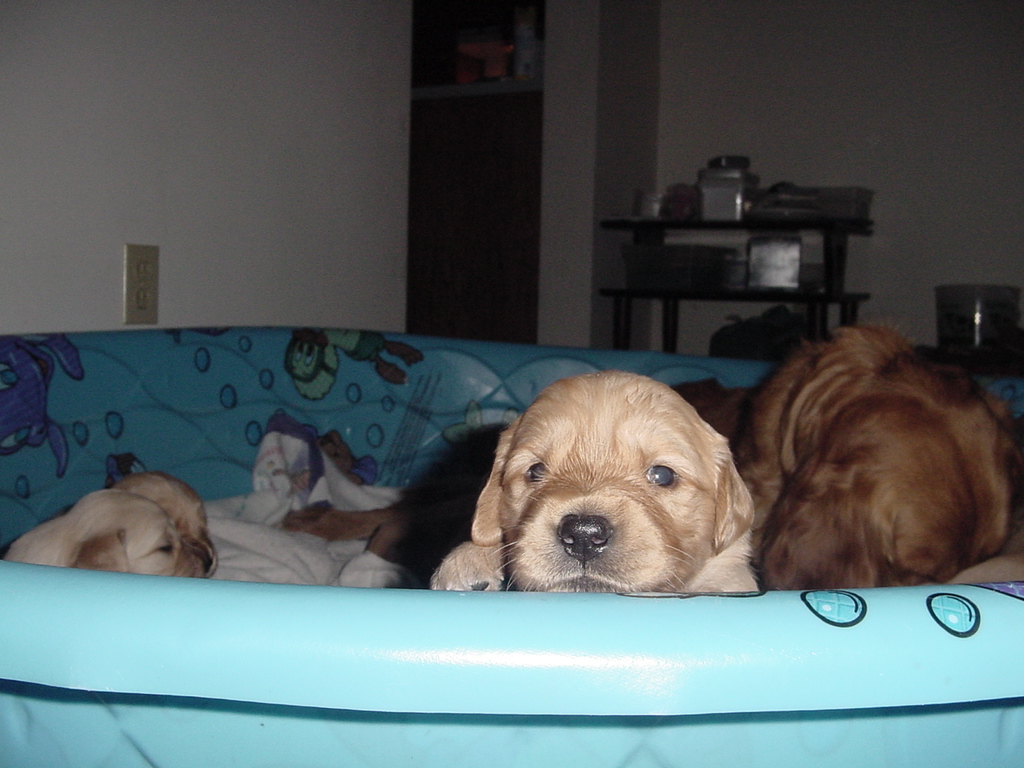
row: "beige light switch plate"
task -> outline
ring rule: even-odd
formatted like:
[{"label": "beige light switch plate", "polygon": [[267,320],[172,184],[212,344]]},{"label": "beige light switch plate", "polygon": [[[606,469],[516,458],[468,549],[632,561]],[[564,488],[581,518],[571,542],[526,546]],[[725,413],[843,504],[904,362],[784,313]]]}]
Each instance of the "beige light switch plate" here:
[{"label": "beige light switch plate", "polygon": [[124,250],[124,273],[123,320],[125,324],[156,324],[158,319],[159,247],[150,245],[126,244]]}]

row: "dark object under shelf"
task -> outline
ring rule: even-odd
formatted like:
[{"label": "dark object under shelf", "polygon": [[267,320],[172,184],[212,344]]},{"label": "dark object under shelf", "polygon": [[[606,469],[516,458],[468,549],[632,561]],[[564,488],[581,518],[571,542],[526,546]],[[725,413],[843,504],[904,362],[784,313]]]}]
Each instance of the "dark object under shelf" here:
[{"label": "dark object under shelf", "polygon": [[762,302],[769,303],[802,304],[806,306],[807,338],[814,340],[827,339],[829,326],[828,317],[830,305],[837,304],[840,310],[839,325],[851,325],[857,322],[860,303],[871,298],[869,293],[846,293],[831,295],[820,292],[814,293],[783,289],[762,290],[710,291],[641,290],[600,288],[599,294],[614,299],[613,322],[613,346],[617,349],[629,349],[632,324],[632,299],[660,300],[662,304],[662,351],[676,352],[678,332],[678,308],[680,300]]},{"label": "dark object under shelf", "polygon": [[782,362],[806,337],[806,320],[802,315],[792,312],[787,305],[776,305],[757,316],[743,319],[736,317],[728,324],[719,329],[711,336],[708,354],[712,357]]}]

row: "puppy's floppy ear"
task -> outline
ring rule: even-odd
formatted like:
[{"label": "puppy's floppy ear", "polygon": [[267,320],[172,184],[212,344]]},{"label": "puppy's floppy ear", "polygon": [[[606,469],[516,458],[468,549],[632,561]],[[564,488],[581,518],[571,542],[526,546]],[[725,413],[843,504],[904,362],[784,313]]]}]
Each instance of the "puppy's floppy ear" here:
[{"label": "puppy's floppy ear", "polygon": [[715,520],[714,549],[716,553],[722,551],[750,529],[754,519],[754,509],[751,494],[738,473],[728,447],[723,447],[716,457],[717,473],[715,504]]},{"label": "puppy's floppy ear", "polygon": [[116,531],[91,537],[82,542],[74,553],[69,563],[70,567],[85,569],[121,572],[128,572],[129,568],[128,558],[125,544],[127,533],[124,528]]},{"label": "puppy's floppy ear", "polygon": [[496,547],[502,543],[500,512],[502,489],[502,479],[506,462],[511,449],[513,434],[521,419],[517,418],[500,435],[493,465],[488,479],[478,498],[472,523],[471,536],[474,544],[484,547]]}]

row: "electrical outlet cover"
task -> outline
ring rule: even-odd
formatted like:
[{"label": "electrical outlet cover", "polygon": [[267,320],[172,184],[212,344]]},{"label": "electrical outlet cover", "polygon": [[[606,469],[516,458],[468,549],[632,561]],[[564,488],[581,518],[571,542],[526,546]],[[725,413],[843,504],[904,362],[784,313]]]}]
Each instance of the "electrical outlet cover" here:
[{"label": "electrical outlet cover", "polygon": [[158,246],[126,244],[124,251],[124,271],[123,318],[125,324],[156,324],[158,316],[159,250]]}]

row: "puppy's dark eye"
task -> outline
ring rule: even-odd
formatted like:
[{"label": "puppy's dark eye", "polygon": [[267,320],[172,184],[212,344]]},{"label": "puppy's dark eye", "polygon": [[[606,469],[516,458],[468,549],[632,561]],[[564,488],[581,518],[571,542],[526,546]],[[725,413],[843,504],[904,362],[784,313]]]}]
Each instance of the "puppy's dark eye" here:
[{"label": "puppy's dark eye", "polygon": [[667,487],[673,485],[676,479],[676,473],[670,468],[663,465],[654,465],[648,469],[647,474],[648,481],[658,486]]},{"label": "puppy's dark eye", "polygon": [[157,551],[164,553],[169,554],[173,553],[173,544],[167,544],[158,548]]},{"label": "puppy's dark eye", "polygon": [[533,482],[537,482],[543,479],[546,474],[546,466],[542,463],[536,463],[529,467],[526,473],[528,481]]}]

